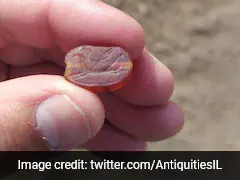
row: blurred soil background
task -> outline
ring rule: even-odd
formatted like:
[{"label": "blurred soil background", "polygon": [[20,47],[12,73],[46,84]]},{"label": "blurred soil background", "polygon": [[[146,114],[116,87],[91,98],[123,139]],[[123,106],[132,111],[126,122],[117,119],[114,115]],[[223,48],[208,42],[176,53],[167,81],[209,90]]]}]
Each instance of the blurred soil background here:
[{"label": "blurred soil background", "polygon": [[175,89],[172,100],[178,103],[184,110],[186,121],[182,131],[176,136],[161,142],[153,143],[149,144],[149,150],[240,150],[240,133],[239,129],[240,125],[239,119],[240,115],[240,101],[239,103],[240,84],[239,80],[240,76],[240,0],[103,0],[125,12],[137,20],[145,29],[147,45],[150,50],[157,58],[171,69],[175,77]]}]

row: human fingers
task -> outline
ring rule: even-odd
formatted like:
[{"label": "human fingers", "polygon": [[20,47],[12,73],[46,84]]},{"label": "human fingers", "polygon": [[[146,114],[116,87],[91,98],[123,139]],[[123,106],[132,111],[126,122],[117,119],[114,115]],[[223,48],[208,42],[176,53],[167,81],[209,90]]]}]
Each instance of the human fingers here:
[{"label": "human fingers", "polygon": [[100,1],[94,0],[54,0],[34,1],[30,0],[20,1],[17,3],[13,0],[2,0],[0,4],[1,9],[0,13],[1,19],[0,32],[0,46],[4,47],[10,43],[16,43],[39,48],[49,48],[55,45],[60,45],[65,53],[74,47],[83,44],[90,44],[113,45],[122,47],[130,54],[131,58],[135,59],[138,57],[144,46],[144,35],[142,27],[134,19],[122,12]]},{"label": "human fingers", "polygon": [[[128,134],[140,139],[149,140],[160,140],[174,135],[180,130],[183,125],[184,121],[183,113],[177,105],[173,103],[169,103],[165,105],[153,106],[139,106],[133,105],[111,94],[101,94],[100,97],[105,107],[106,111],[106,116],[111,124],[113,124],[122,131],[126,131]],[[37,74],[49,73],[56,74],[60,74],[64,70],[57,66],[45,63],[47,64],[41,64],[29,66],[24,68],[20,67],[12,67],[9,72],[10,72],[10,78],[13,78],[25,76]]]},{"label": "human fingers", "polygon": [[125,132],[136,138],[148,141],[157,141],[165,139],[173,136],[180,131],[184,123],[184,117],[183,113],[179,107],[175,104],[171,102],[165,105],[153,106],[146,107],[142,106],[138,106],[127,103],[119,98],[115,97],[110,94],[102,94],[100,96],[105,108],[105,113],[106,117],[110,123],[120,130]]},{"label": "human fingers", "polygon": [[132,77],[126,85],[121,89],[115,92],[114,94],[120,97],[127,102],[135,105],[144,106],[151,106],[167,104],[172,94],[174,85],[173,80],[173,76],[170,70],[163,64],[153,56],[145,48],[138,60],[134,63]]},{"label": "human fingers", "polygon": [[102,126],[104,121],[104,108],[100,100],[96,95],[81,88],[75,86],[69,83],[59,76],[39,75],[34,75],[32,76],[17,78],[0,83],[1,94],[0,95],[0,125],[1,131],[0,150],[68,150],[79,146],[95,136]]}]

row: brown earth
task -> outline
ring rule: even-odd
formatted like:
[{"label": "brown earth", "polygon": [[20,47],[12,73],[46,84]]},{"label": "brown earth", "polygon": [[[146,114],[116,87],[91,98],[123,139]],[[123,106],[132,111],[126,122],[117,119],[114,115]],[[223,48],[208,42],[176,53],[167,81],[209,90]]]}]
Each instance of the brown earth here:
[{"label": "brown earth", "polygon": [[240,89],[240,84],[238,81],[240,74],[240,1],[236,0],[131,0],[105,0],[105,1],[129,14],[141,23],[146,33],[146,40],[149,48],[154,55],[171,69],[175,77],[175,91],[173,95],[172,100],[178,103],[183,108],[186,118],[185,124],[181,132],[177,135],[167,140],[156,143],[150,143],[149,150],[240,150],[240,134],[239,130],[240,104],[238,101]]}]

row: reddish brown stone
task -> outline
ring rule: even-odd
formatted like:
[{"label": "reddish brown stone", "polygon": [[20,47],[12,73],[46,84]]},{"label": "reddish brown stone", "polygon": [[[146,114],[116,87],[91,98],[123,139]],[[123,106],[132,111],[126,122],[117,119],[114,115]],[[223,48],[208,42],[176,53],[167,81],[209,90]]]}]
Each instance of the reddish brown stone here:
[{"label": "reddish brown stone", "polygon": [[132,70],[133,64],[128,53],[123,50],[122,48],[118,47],[101,47],[95,46],[85,45],[76,48],[67,53],[65,58],[66,68],[64,76],[67,80],[79,86],[94,92],[114,91],[122,87],[126,83],[130,76]]}]

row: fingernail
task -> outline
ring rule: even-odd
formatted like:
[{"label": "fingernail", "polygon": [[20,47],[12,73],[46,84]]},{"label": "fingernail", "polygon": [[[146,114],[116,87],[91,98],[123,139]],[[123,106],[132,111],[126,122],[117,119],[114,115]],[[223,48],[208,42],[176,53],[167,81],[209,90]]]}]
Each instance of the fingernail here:
[{"label": "fingernail", "polygon": [[85,114],[80,107],[75,104],[68,96],[64,95],[56,95],[44,101],[38,105],[36,112],[36,116],[35,120],[34,125],[36,129],[39,133],[41,137],[47,141],[49,146],[51,150],[69,150],[75,148],[84,143],[90,138],[91,134],[91,130],[89,122]]}]

